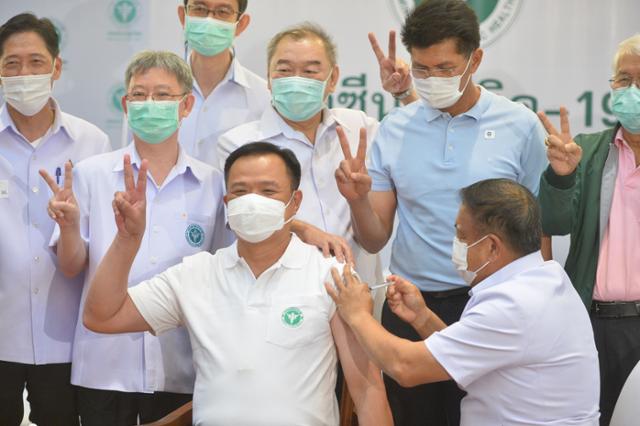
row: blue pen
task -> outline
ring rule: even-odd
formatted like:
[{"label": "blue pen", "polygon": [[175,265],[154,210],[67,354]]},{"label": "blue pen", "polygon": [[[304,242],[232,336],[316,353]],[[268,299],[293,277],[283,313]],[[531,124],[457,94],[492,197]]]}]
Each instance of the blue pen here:
[{"label": "blue pen", "polygon": [[61,168],[59,167],[57,167],[55,171],[56,181],[56,182],[59,186],[60,182],[60,178],[62,174]]}]

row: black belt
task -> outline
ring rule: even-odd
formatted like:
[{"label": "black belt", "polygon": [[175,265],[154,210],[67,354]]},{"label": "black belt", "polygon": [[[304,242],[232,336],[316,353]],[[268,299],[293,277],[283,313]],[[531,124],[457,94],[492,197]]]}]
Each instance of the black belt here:
[{"label": "black belt", "polygon": [[462,287],[450,290],[442,291],[427,291],[422,293],[428,297],[437,298],[437,299],[455,296],[464,295],[468,295],[471,287]]},{"label": "black belt", "polygon": [[636,317],[640,316],[640,301],[624,302],[603,302],[593,300],[591,311],[596,317],[605,318],[617,318]]}]

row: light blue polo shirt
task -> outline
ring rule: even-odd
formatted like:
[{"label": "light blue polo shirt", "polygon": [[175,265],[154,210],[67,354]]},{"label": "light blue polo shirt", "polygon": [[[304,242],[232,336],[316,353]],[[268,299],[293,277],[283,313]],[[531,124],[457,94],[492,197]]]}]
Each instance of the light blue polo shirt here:
[{"label": "light blue polo shirt", "polygon": [[419,101],[393,111],[382,122],[370,152],[368,169],[373,181],[373,191],[397,191],[398,228],[393,242],[390,268],[391,272],[411,280],[423,291],[439,291],[455,289],[466,285],[459,276],[451,261],[452,244],[455,231],[454,226],[460,203],[459,189],[478,181],[491,178],[507,178],[519,182],[537,194],[540,177],[547,164],[544,142],[545,132],[536,115],[525,106],[481,88],[480,99],[469,111],[454,117]]}]

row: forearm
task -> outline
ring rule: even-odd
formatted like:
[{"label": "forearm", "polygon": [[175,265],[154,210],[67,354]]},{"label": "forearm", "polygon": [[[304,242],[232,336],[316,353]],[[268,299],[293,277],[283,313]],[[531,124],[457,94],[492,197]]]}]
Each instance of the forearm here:
[{"label": "forearm", "polygon": [[71,278],[77,275],[85,269],[87,261],[87,249],[83,239],[82,239],[79,227],[60,228],[60,235],[56,247],[56,252],[60,268],[64,275]]},{"label": "forearm", "polygon": [[385,225],[373,208],[367,196],[365,199],[361,200],[350,201],[349,204],[351,212],[352,225],[355,237],[359,244],[366,250],[371,253],[377,253],[383,248],[388,241],[391,235],[390,227]]},{"label": "forearm", "polygon": [[[354,400],[354,404],[358,418],[358,422],[360,426],[389,426],[393,425],[393,417],[389,406],[384,384],[381,383],[381,386],[368,386],[358,400]],[[374,366],[376,374],[380,375],[380,370]],[[380,377],[380,383],[383,380]]]},{"label": "forearm", "polygon": [[426,339],[434,333],[442,330],[448,326],[434,313],[430,309],[426,308],[424,314],[415,322],[411,324],[412,326],[424,341]]},{"label": "forearm", "polygon": [[559,176],[554,173],[550,166],[541,176],[538,200],[541,207],[541,216],[543,232],[548,236],[557,235],[565,235],[570,233],[575,216],[574,205],[574,198],[576,197],[577,185],[576,172],[567,176]]},{"label": "forearm", "polygon": [[84,309],[83,318],[86,326],[98,328],[100,323],[108,322],[122,307],[127,297],[128,283],[128,278],[130,270],[140,245],[141,239],[133,239],[123,238],[117,235],[97,269],[96,273],[91,283]]}]

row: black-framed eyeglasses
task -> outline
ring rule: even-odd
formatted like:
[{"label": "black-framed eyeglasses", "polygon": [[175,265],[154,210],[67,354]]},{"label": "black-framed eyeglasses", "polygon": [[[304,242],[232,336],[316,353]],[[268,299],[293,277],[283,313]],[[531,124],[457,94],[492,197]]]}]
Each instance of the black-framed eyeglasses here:
[{"label": "black-framed eyeglasses", "polygon": [[218,6],[211,9],[201,4],[187,4],[187,12],[189,16],[205,18],[211,15],[213,18],[225,21],[235,21],[240,14],[241,13],[228,6]]}]

